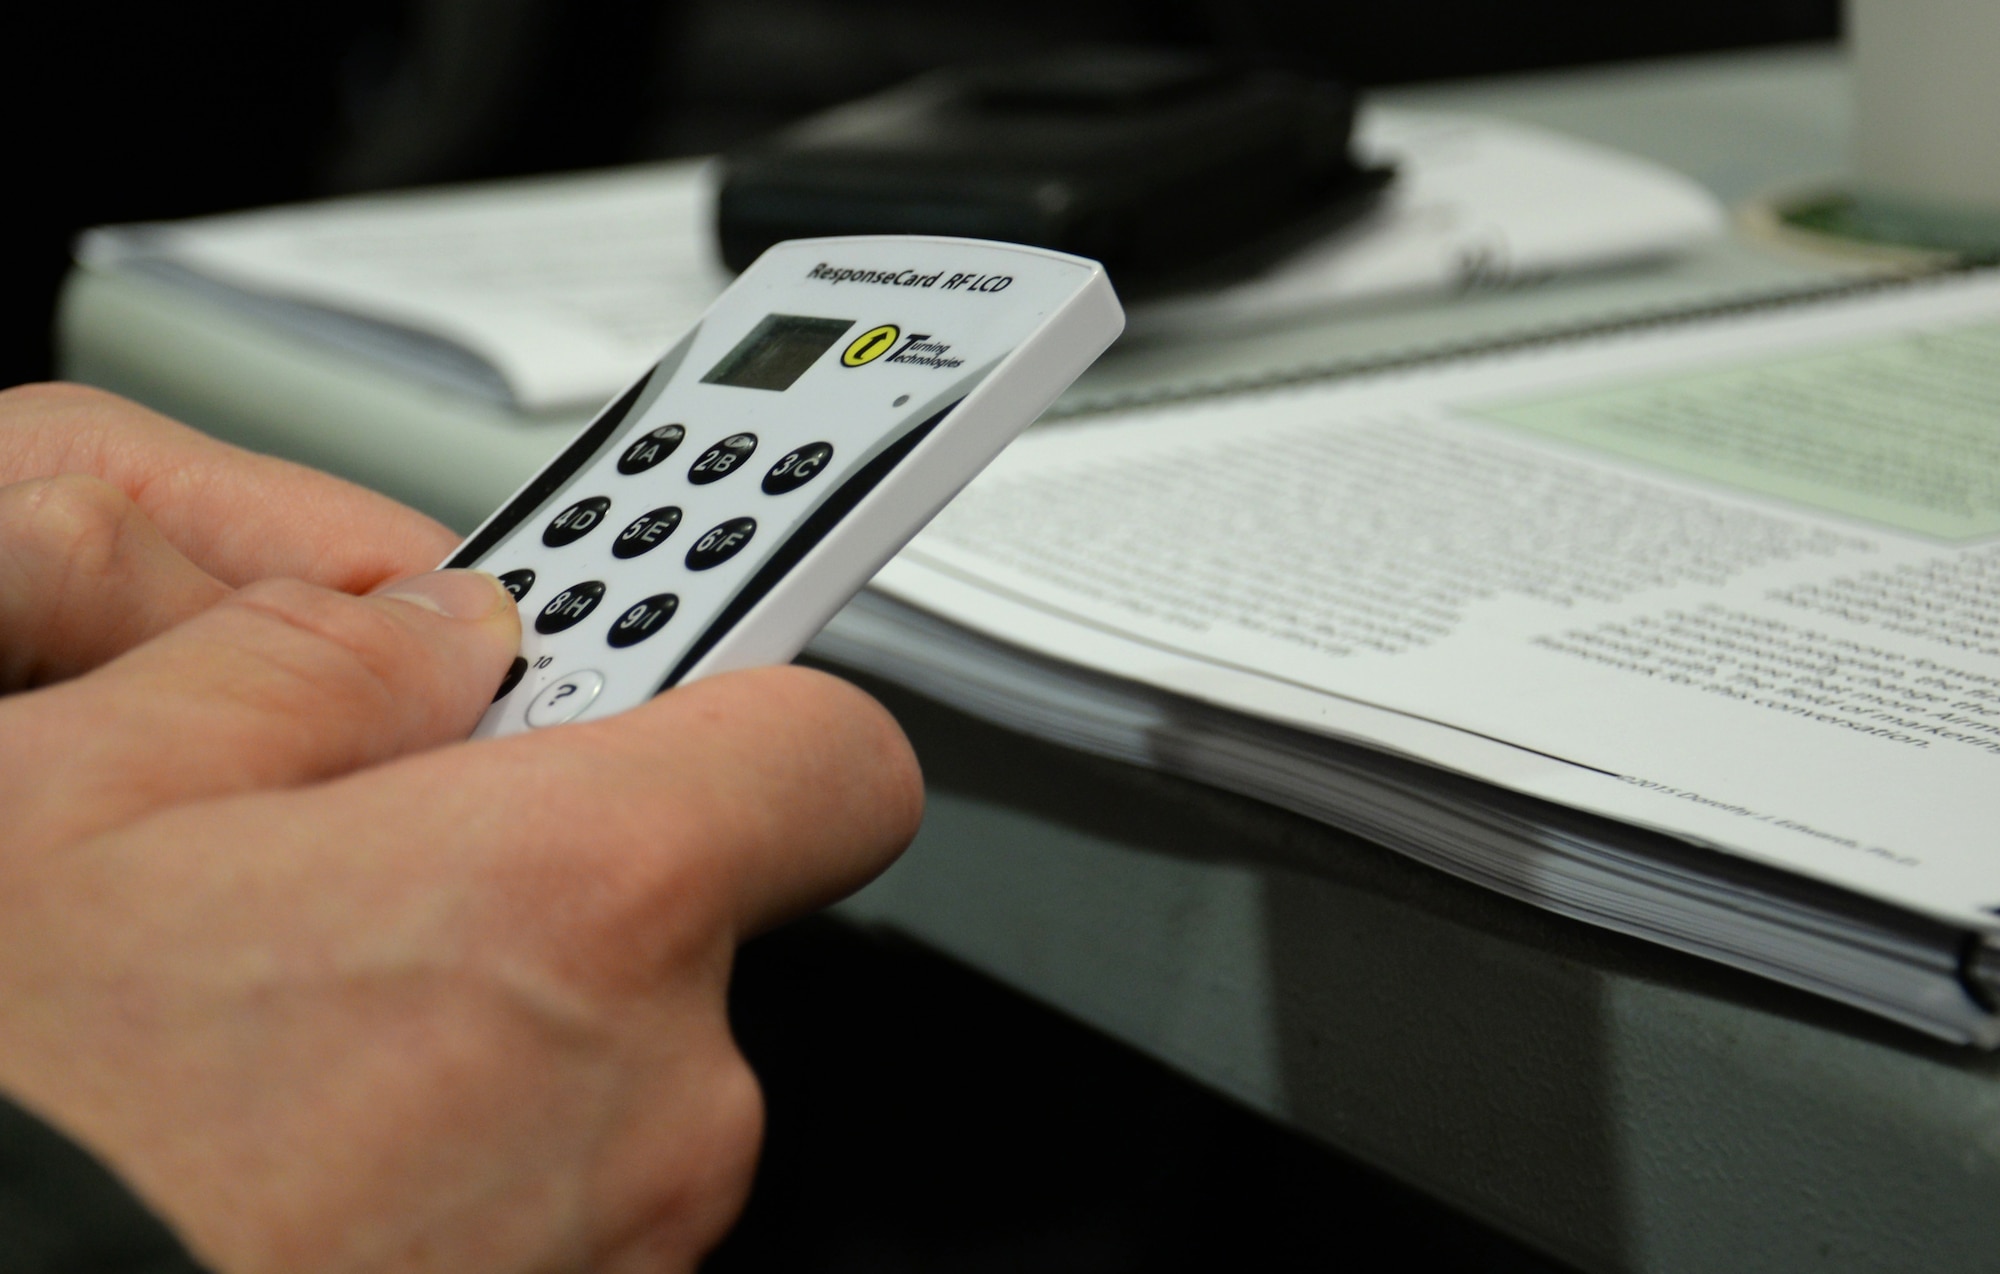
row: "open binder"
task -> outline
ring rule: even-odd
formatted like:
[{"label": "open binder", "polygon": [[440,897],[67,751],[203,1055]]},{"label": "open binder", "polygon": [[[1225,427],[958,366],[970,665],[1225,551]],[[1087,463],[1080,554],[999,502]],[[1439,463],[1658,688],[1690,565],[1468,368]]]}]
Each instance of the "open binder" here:
[{"label": "open binder", "polygon": [[1037,427],[969,488],[813,645],[814,652],[1042,739],[1210,783],[1317,818],[1529,903],[1776,978],[1964,1044],[2000,1046],[2000,834],[2000,624],[2000,483],[2000,273],[1974,271],[1815,289],[1316,370],[1152,404],[1107,405]]}]

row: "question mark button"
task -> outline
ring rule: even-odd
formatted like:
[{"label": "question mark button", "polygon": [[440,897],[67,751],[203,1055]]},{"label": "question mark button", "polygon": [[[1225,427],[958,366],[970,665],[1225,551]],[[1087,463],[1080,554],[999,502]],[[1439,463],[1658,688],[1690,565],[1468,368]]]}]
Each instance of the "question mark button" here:
[{"label": "question mark button", "polygon": [[535,696],[526,710],[525,719],[530,727],[541,728],[560,724],[573,720],[585,711],[600,693],[604,683],[602,675],[592,670],[581,670],[556,679]]}]

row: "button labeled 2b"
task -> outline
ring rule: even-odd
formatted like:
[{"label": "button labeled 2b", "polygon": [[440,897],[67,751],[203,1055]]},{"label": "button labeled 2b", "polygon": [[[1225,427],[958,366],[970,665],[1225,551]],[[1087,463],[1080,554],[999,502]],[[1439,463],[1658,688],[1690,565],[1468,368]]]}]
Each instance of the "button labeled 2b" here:
[{"label": "button labeled 2b", "polygon": [[612,551],[614,556],[621,559],[635,558],[649,551],[671,535],[682,519],[682,511],[676,507],[668,506],[653,510],[636,519],[620,532],[613,544]]},{"label": "button labeled 2b", "polygon": [[688,569],[697,571],[709,569],[728,561],[750,542],[756,528],[755,519],[742,517],[723,522],[706,532],[690,549],[684,561]]},{"label": "button labeled 2b", "polygon": [[535,631],[546,635],[566,630],[588,616],[603,598],[607,586],[601,581],[591,580],[572,585],[562,590],[545,605],[535,621]]},{"label": "button labeled 2b", "polygon": [[611,504],[609,497],[598,496],[579,501],[556,516],[545,530],[542,538],[545,546],[560,547],[570,544],[586,534],[602,521]]},{"label": "button labeled 2b", "polygon": [[674,615],[678,607],[678,597],[672,594],[661,594],[646,598],[632,606],[613,623],[608,636],[608,644],[615,648],[626,648],[641,642],[664,626]]},{"label": "button labeled 2b", "polygon": [[733,472],[751,457],[757,446],[756,435],[748,433],[738,433],[725,438],[711,447],[700,456],[688,470],[688,482],[697,485],[703,485],[717,481]]},{"label": "button labeled 2b", "polygon": [[766,475],[762,483],[762,490],[767,494],[775,495],[788,493],[804,485],[820,473],[832,458],[834,448],[827,442],[815,442],[794,450],[779,460]]}]

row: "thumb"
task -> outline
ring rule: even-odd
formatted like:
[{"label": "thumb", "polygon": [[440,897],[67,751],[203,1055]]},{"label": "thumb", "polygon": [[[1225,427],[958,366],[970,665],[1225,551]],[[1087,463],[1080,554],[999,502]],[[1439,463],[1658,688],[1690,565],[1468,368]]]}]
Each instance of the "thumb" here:
[{"label": "thumb", "polygon": [[463,737],[473,729],[519,646],[520,628],[512,599],[492,576],[470,571],[440,571],[390,585],[374,596],[358,597],[289,579],[256,583],[81,678],[0,703],[0,806],[29,813],[34,826],[13,825],[16,843],[57,843],[125,822],[157,808],[237,792],[310,783]]}]

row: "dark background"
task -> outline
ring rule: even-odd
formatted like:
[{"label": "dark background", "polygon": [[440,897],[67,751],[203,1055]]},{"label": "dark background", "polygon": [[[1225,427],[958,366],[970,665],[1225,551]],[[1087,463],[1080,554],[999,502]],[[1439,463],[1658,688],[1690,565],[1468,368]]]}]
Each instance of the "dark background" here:
[{"label": "dark background", "polygon": [[[724,148],[797,115],[895,82],[925,68],[1083,39],[1224,46],[1305,60],[1366,86],[1835,37],[1838,0],[1699,0],[1626,6],[1558,0],[1403,0],[1396,4],[1260,0],[964,0],[937,7],[806,0],[382,0],[277,5],[188,0],[173,5],[13,0],[0,15],[0,117],[8,121],[7,237],[0,244],[0,386],[50,374],[50,316],[73,234],[95,223],[176,217],[342,192],[581,167]],[[1359,1166],[1283,1132],[1120,1047],[934,955],[814,920],[751,944],[734,992],[736,1026],[771,1101],[768,1149],[745,1223],[709,1264],[709,1273],[1035,1270],[1044,1274],[1315,1268],[1433,1268],[1514,1274],[1553,1268],[1509,1242]],[[187,1270],[168,1237],[81,1153],[0,1103],[0,1271]]]},{"label": "dark background", "polygon": [[175,217],[332,193],[578,167],[721,148],[801,113],[893,83],[922,69],[1082,39],[1227,46],[1308,60],[1370,85],[1834,37],[1838,0],[1700,0],[1622,5],[1572,0],[1412,0],[1345,4],[1316,0],[955,0],[949,5],[866,4],[843,0],[305,0],[279,5],[203,0],[154,5],[95,0],[17,0],[0,7],[0,110],[10,141],[6,236],[0,250],[0,386],[50,375],[49,315],[75,231],[95,223]]}]

